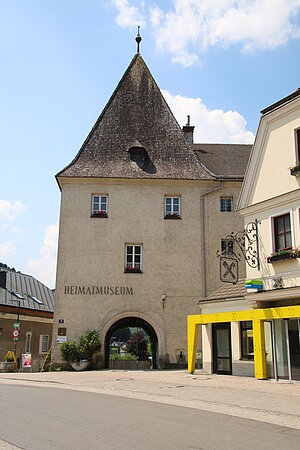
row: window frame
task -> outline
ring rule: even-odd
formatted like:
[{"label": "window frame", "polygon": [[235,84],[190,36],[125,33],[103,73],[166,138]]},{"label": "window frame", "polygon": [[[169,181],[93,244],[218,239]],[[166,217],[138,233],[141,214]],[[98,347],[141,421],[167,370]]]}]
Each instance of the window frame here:
[{"label": "window frame", "polygon": [[[164,219],[181,219],[181,197],[178,195],[165,195],[164,198]],[[167,212],[167,199],[170,199],[171,201],[171,211],[169,212]],[[178,212],[174,212],[174,199],[178,200]]]},{"label": "window frame", "polygon": [[270,229],[271,245],[272,253],[276,253],[285,249],[278,250],[276,244],[276,239],[275,220],[278,218],[283,216],[288,215],[290,216],[291,240],[291,247],[288,248],[293,248],[295,247],[294,234],[293,213],[293,209],[288,209],[290,210],[285,210],[281,212],[278,214],[270,216],[269,221],[270,219]]},{"label": "window frame", "polygon": [[[220,202],[219,204],[220,212],[234,212],[234,209],[233,196],[220,196]],[[227,207],[227,201],[230,200],[230,211]],[[224,209],[222,209],[222,201],[224,201],[225,202],[224,207]]]},{"label": "window frame", "polygon": [[[50,336],[47,334],[42,334],[40,335],[39,344],[39,354],[44,354],[48,353],[49,349],[49,344],[50,338],[49,340]],[[43,340],[46,336],[47,340],[47,350],[43,350]]]},{"label": "window frame", "polygon": [[[241,360],[246,360],[250,361],[254,360],[254,351],[249,353],[244,351],[244,340],[243,331],[249,332],[247,331],[252,330],[252,348],[253,346],[253,322],[251,321],[241,321],[240,324],[240,332],[241,352]],[[248,335],[246,338],[247,346],[248,348]],[[243,325],[248,323],[248,322],[252,324],[245,325]],[[253,352],[253,356],[252,354]]]},{"label": "window frame", "polygon": [[[225,252],[224,254],[227,256],[232,256],[234,253],[234,243],[233,239],[221,239],[221,253]],[[232,249],[230,249],[228,245],[231,241],[232,245]],[[223,248],[223,242],[224,244],[224,251]]]},{"label": "window frame", "polygon": [[[143,246],[141,243],[131,244],[133,243],[128,243],[126,244],[125,245],[125,250],[124,273],[143,273]],[[127,256],[130,255],[127,251],[128,247],[133,247],[132,259],[132,263],[128,263],[127,260]],[[136,247],[140,247],[140,261],[138,264],[135,260],[136,253],[135,251]],[[135,266],[139,264],[139,268]]]},{"label": "window frame", "polygon": [[295,129],[294,130],[294,142],[295,156],[295,160],[296,164],[299,164],[300,162],[300,127],[299,127]]},{"label": "window frame", "polygon": [[[26,332],[25,339],[25,353],[31,353],[31,344],[32,336],[32,332]],[[29,342],[28,340],[29,337]],[[28,343],[28,347],[27,345]]]},{"label": "window frame", "polygon": [[[108,198],[108,194],[102,194],[98,193],[96,194],[92,194],[91,217],[109,218],[108,217],[108,204],[109,200]],[[106,202],[105,208],[102,208],[102,199],[106,198],[104,199],[106,199],[105,204]],[[95,199],[98,198],[98,209],[95,208]]]}]

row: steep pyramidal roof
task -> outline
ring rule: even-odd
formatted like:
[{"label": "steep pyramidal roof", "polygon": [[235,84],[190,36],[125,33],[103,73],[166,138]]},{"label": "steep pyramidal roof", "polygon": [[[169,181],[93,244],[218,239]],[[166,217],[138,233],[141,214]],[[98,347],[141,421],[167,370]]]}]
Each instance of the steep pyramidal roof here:
[{"label": "steep pyramidal roof", "polygon": [[184,179],[215,179],[208,170],[202,165],[185,137],[152,76],[141,55],[137,53],[133,59],[103,111],[75,158],[67,167],[56,175],[59,177],[135,178]]}]

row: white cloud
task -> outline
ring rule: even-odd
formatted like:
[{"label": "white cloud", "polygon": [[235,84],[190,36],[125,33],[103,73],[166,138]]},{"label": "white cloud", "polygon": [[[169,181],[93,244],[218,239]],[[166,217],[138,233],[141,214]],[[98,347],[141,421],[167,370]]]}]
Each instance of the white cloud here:
[{"label": "white cloud", "polygon": [[167,91],[163,90],[162,93],[176,118],[181,126],[185,124],[187,119],[187,115],[191,115],[191,125],[195,125],[194,138],[194,142],[233,143],[253,143],[254,139],[254,134],[246,129],[247,122],[243,116],[236,111],[225,111],[217,109],[209,110],[200,98],[189,98],[178,95],[174,96]]},{"label": "white cloud", "polygon": [[[148,7],[149,22],[158,50],[171,52],[173,60],[185,66],[199,63],[199,54],[214,46],[228,47],[237,44],[246,52],[252,52],[259,49],[271,49],[285,44],[291,39],[300,38],[300,28],[296,21],[300,10],[300,0],[172,0],[169,9],[164,9],[158,6],[153,2]],[[129,27],[136,26],[138,19],[143,14],[136,6],[132,6],[128,0],[112,0],[118,11],[116,22],[123,27]]]},{"label": "white cloud", "polygon": [[3,219],[12,220],[25,211],[25,206],[19,201],[18,200],[14,202],[13,203],[7,200],[0,199],[0,219]]},{"label": "white cloud", "polygon": [[[137,6],[130,5],[128,0],[112,0],[112,4],[117,8],[118,14],[116,18],[116,21],[119,26],[123,28],[137,28],[138,25],[145,27],[146,26],[146,22],[143,14]],[[143,8],[143,2],[138,4]]]},{"label": "white cloud", "polygon": [[16,248],[13,242],[14,241],[6,241],[2,243],[0,241],[0,262],[1,262],[5,263],[7,258],[11,258],[11,257],[15,256],[16,252]]},{"label": "white cloud", "polygon": [[51,225],[46,228],[44,241],[41,247],[39,257],[35,258],[30,258],[28,262],[29,273],[30,273],[47,286],[53,288],[55,284],[56,263],[57,257],[58,231],[58,224],[54,224],[56,225]]}]

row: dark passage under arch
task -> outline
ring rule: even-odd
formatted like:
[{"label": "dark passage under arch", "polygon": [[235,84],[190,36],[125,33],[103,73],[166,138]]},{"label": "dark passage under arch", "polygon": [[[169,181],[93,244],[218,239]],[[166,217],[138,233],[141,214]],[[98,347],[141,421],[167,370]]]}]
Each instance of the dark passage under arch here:
[{"label": "dark passage under arch", "polygon": [[[157,368],[157,349],[158,341],[156,333],[152,326],[147,322],[140,318],[136,317],[127,317],[119,320],[110,327],[105,337],[105,368],[109,368],[110,359],[113,353],[113,349],[116,352],[120,352],[120,350],[124,352],[128,351],[128,355],[132,354],[133,358],[138,356],[138,360],[147,359],[149,354],[145,349],[146,344],[151,350],[151,357],[149,360],[153,369]],[[135,347],[136,338],[139,344]],[[141,342],[143,345],[143,349],[141,344]]]}]

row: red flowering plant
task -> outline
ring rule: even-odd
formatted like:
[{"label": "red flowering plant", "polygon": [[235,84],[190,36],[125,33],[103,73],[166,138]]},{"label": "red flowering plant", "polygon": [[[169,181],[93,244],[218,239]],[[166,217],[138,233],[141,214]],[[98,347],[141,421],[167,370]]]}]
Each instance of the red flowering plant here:
[{"label": "red flowering plant", "polygon": [[93,213],[93,217],[103,217],[107,218],[108,216],[106,211],[94,210]]},{"label": "red flowering plant", "polygon": [[124,272],[127,273],[142,273],[142,271],[140,267],[139,266],[135,266],[128,264],[125,267]]},{"label": "red flowering plant", "polygon": [[283,250],[277,251],[273,253],[268,257],[267,258],[267,262],[270,263],[281,260],[283,260],[289,259],[294,260],[296,258],[300,258],[300,248],[295,248],[297,249],[291,248],[284,248]]}]

